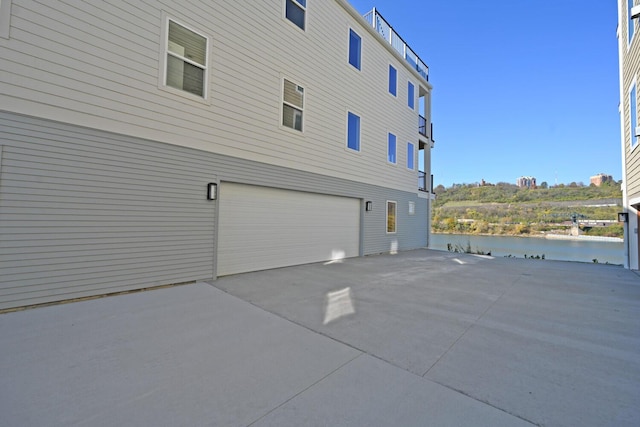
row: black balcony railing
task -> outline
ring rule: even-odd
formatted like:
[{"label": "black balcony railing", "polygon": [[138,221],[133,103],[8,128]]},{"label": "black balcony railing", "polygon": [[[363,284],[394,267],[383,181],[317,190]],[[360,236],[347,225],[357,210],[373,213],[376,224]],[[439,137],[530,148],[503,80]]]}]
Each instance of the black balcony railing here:
[{"label": "black balcony railing", "polygon": [[426,118],[420,115],[419,118],[419,134],[424,136],[426,137],[428,136],[426,132],[427,125]]},{"label": "black balcony railing", "polygon": [[419,191],[427,192],[427,190],[426,173],[423,171],[419,171],[418,180],[418,187]]}]

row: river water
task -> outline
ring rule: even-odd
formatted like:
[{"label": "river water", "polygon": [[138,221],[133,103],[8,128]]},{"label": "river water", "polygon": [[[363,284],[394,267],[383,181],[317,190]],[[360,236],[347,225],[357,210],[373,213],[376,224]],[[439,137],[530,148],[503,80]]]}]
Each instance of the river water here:
[{"label": "river water", "polygon": [[492,256],[502,257],[510,255],[519,258],[540,256],[544,255],[545,259],[554,260],[575,261],[592,263],[595,259],[599,263],[606,263],[620,265],[624,264],[624,243],[620,241],[608,241],[552,239],[533,237],[495,236],[456,234],[431,234],[430,249],[447,250],[447,245],[459,246],[465,249],[470,245],[472,252],[481,252],[486,253],[491,252]]}]

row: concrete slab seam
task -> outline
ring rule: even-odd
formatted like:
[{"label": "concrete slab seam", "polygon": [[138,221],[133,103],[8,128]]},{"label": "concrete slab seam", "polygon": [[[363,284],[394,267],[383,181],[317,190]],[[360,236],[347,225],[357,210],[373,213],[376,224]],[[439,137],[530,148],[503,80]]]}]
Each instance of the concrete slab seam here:
[{"label": "concrete slab seam", "polygon": [[361,353],[339,366],[335,369],[316,381],[311,384],[307,387],[301,390],[270,410],[247,425],[249,427],[253,425],[288,403],[300,395],[318,384],[335,373],[340,370],[347,365],[366,354],[361,352]]},{"label": "concrete slab seam", "polygon": [[541,427],[541,424],[538,424],[517,414],[512,413],[489,402],[478,398],[469,394],[462,390],[459,390],[446,384],[441,383],[433,379],[425,378],[425,379],[455,392],[465,396],[471,399],[486,405],[510,416],[512,416],[530,424],[534,426]]},{"label": "concrete slab seam", "polygon": [[506,293],[510,291],[521,279],[525,275],[529,274],[528,272],[520,274],[516,280],[510,285],[476,318],[460,335],[447,349],[422,375],[423,378],[446,356],[467,333],[470,329],[476,325],[503,297]]}]

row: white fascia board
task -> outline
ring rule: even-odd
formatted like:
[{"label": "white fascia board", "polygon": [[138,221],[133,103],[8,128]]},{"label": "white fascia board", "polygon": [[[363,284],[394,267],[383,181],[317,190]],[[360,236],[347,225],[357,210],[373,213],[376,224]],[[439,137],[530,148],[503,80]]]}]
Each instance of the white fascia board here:
[{"label": "white fascia board", "polygon": [[638,6],[633,6],[631,9],[630,16],[631,14],[631,19],[634,19],[640,17],[640,5],[636,5]]}]

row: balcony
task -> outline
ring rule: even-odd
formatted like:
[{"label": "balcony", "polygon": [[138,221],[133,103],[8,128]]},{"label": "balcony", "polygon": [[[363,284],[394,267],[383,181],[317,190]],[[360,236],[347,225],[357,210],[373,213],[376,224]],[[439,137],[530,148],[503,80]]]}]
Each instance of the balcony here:
[{"label": "balcony", "polygon": [[435,141],[433,137],[433,123],[430,124],[430,132],[428,135],[427,130],[427,123],[426,118],[420,115],[419,116],[419,134],[430,139],[432,142],[436,142]]},{"label": "balcony", "polygon": [[427,192],[427,186],[426,173],[423,171],[419,171],[418,178],[418,190],[420,191]]},{"label": "balcony", "polygon": [[388,43],[392,45],[395,50],[402,55],[405,59],[424,79],[428,81],[429,68],[398,34],[394,30],[375,8],[373,10],[364,15],[364,17],[367,21]]}]

